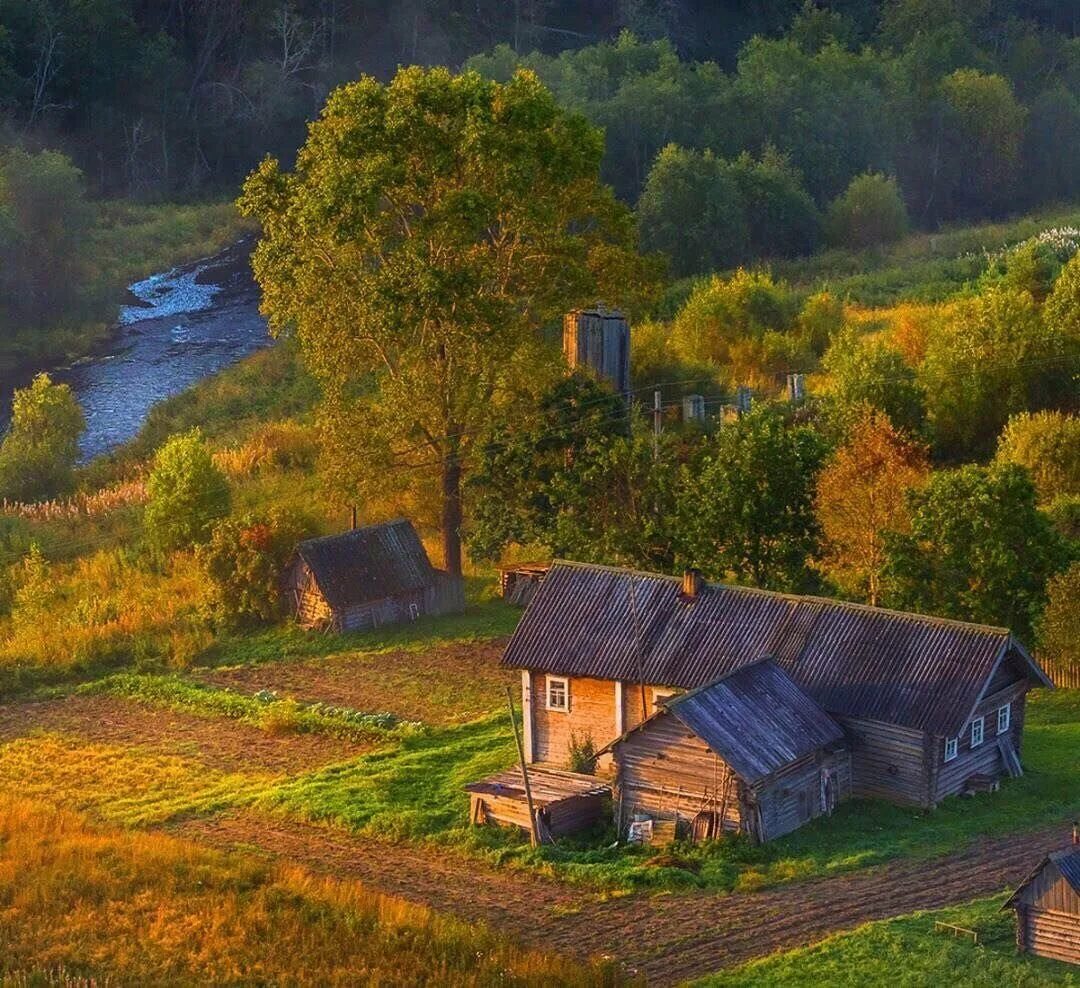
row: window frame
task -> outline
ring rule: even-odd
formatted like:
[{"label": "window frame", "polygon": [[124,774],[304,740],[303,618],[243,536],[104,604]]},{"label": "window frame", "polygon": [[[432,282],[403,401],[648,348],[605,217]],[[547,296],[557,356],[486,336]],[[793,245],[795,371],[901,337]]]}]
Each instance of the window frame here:
[{"label": "window frame", "polygon": [[[1011,727],[1011,702],[1005,704],[998,708],[997,713],[997,735],[999,736],[1007,733]],[[1003,721],[1003,714],[1004,716],[1004,724]]]},{"label": "window frame", "polygon": [[945,738],[944,755],[944,762],[950,762],[954,760],[958,757],[958,753],[959,737]]},{"label": "window frame", "polygon": [[[564,713],[570,713],[570,681],[568,677],[547,675],[545,681],[545,707],[548,711]],[[553,684],[561,684],[563,692],[563,706],[552,705],[552,698],[551,689]]]},{"label": "window frame", "polygon": [[[972,720],[970,728],[970,747],[974,749],[981,746],[985,741],[985,716],[980,716]],[[976,726],[978,729],[978,741],[975,740],[976,736]]]}]

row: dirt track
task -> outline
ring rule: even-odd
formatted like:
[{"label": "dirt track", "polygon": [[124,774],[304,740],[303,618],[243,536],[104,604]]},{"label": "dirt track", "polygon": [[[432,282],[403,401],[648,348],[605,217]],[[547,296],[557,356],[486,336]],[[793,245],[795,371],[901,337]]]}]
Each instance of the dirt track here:
[{"label": "dirt track", "polygon": [[342,878],[358,879],[370,887],[470,919],[485,921],[530,945],[585,955],[612,954],[647,976],[650,984],[670,984],[776,951],[808,945],[831,933],[873,920],[971,900],[1019,883],[1040,855],[1062,844],[1064,827],[981,841],[967,851],[927,861],[905,861],[834,878],[804,882],[752,894],[718,895],[709,893],[641,895],[598,902],[596,895],[532,875],[488,868],[451,852],[365,841],[340,832],[287,820],[237,815],[189,821],[179,829],[183,835],[217,846],[259,847],[273,856]]}]

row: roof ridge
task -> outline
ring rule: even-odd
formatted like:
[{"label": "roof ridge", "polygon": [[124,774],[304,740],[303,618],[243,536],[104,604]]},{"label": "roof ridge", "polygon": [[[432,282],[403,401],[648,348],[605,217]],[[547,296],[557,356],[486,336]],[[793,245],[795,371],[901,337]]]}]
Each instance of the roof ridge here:
[{"label": "roof ridge", "polygon": [[[706,580],[706,587],[790,601],[797,604],[803,603],[818,604],[872,613],[913,619],[922,622],[980,630],[1011,637],[1011,630],[1004,627],[910,611],[905,611],[836,598],[786,592]],[[559,565],[571,568],[632,575],[679,584],[681,577],[632,568],[557,558],[552,561],[552,567]]]},{"label": "roof ridge", "polygon": [[402,517],[383,522],[371,523],[328,535],[318,536],[303,540],[297,544],[301,546],[341,539],[360,533],[367,532],[377,529],[394,527],[400,524],[413,525],[409,519]]}]

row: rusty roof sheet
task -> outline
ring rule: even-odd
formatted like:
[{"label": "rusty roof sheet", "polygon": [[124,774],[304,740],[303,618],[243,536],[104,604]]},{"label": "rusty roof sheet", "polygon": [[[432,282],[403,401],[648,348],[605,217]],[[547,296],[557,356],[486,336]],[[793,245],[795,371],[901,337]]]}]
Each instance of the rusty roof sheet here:
[{"label": "rusty roof sheet", "polygon": [[721,756],[741,778],[753,784],[801,758],[842,739],[844,734],[840,726],[773,661],[767,660],[742,667],[711,684],[667,701],[663,706]]},{"label": "rusty roof sheet", "polygon": [[332,607],[338,609],[426,588],[435,582],[436,573],[412,524],[403,518],[389,522],[366,526],[338,535],[308,540],[299,544],[297,554],[311,569],[320,590]]},{"label": "rusty roof sheet", "polygon": [[693,600],[684,599],[678,578],[557,560],[534,596],[504,654],[503,665],[567,675],[652,683],[694,690],[761,658],[772,657],[826,712],[885,721],[946,736],[957,735],[970,716],[993,670],[1010,646],[1030,665],[1031,678],[1047,686],[1050,682],[1006,630],[830,600],[707,583]]}]

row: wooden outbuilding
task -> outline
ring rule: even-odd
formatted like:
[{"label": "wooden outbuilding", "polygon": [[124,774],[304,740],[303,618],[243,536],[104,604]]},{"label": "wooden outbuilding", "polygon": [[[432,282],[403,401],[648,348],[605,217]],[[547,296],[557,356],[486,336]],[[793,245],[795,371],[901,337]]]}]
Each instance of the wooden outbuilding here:
[{"label": "wooden outbuilding", "polygon": [[505,601],[524,607],[528,605],[550,568],[549,563],[525,563],[499,568],[500,593]]},{"label": "wooden outbuilding", "polygon": [[744,832],[758,843],[778,837],[833,809],[851,793],[851,770],[842,728],[769,659],[736,670],[708,686],[661,701],[658,711],[609,746],[616,768],[615,793],[627,820],[645,813],[652,821],[672,821],[677,835],[709,838],[727,831]]},{"label": "wooden outbuilding", "polygon": [[[529,783],[541,841],[587,829],[601,819],[611,795],[611,786],[596,777],[535,765],[529,771]],[[466,786],[466,791],[470,793],[470,822],[474,825],[489,824],[530,830],[527,796],[521,769],[514,769]]]},{"label": "wooden outbuilding", "polygon": [[363,527],[337,535],[300,542],[282,578],[292,611],[304,627],[339,631],[368,629],[414,620],[422,616],[456,612],[464,609],[463,581],[433,567],[411,522],[402,519]]},{"label": "wooden outbuilding", "polygon": [[[1020,774],[1026,692],[1053,685],[1020,642],[1004,629],[826,599],[708,583],[692,572],[680,578],[595,565],[556,560],[538,588],[503,656],[503,668],[519,670],[522,679],[523,741],[527,763],[567,766],[572,741],[590,740],[604,752],[597,769],[606,773],[618,770],[619,750],[610,744],[650,718],[677,694],[710,686],[739,670],[768,658],[837,725],[844,738],[850,762],[850,795],[930,808],[952,795],[995,789],[1001,780]],[[679,719],[674,715],[621,747],[628,752]],[[764,749],[785,737],[777,726],[775,736],[755,741]],[[837,799],[847,794],[846,781],[837,788]],[[720,759],[728,757],[697,736]],[[838,780],[849,769],[836,766]]]},{"label": "wooden outbuilding", "polygon": [[1015,910],[1018,949],[1038,956],[1080,965],[1080,844],[1048,855],[1008,900],[1002,908]]},{"label": "wooden outbuilding", "polygon": [[564,316],[563,339],[564,356],[570,369],[586,369],[598,379],[609,384],[617,394],[628,397],[630,392],[630,331],[628,322],[621,313],[598,305],[592,308],[571,311]]}]

